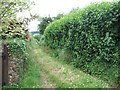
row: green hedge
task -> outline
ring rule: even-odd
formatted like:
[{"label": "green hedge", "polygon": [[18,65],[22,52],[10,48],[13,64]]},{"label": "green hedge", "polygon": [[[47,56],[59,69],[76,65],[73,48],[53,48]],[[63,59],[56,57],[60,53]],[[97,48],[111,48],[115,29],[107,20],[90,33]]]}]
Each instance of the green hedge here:
[{"label": "green hedge", "polygon": [[[44,35],[45,38],[44,39],[46,44],[50,47],[54,49],[58,48],[61,49],[72,50],[74,54],[74,59],[70,61],[73,62],[75,66],[80,68],[84,71],[94,75],[103,76],[101,75],[105,76],[104,79],[111,80],[111,78],[115,78],[114,79],[117,84],[120,80],[118,80],[119,74],[118,64],[120,61],[120,35],[120,3],[116,2],[103,2],[101,3],[91,4],[91,5],[83,9],[78,10],[74,12],[70,13],[59,20],[57,20],[51,23],[46,29]],[[110,77],[109,75],[111,70],[111,72],[113,72]]]}]

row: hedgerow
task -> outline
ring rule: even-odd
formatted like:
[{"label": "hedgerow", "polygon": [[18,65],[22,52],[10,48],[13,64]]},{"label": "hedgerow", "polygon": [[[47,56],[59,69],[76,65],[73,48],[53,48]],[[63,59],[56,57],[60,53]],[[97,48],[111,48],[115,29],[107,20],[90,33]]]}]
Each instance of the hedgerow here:
[{"label": "hedgerow", "polygon": [[[74,55],[74,57],[71,61],[75,66],[80,68],[84,71],[94,75],[97,75],[101,77],[102,75],[104,76],[103,78],[108,80],[112,80],[114,78],[113,82],[120,83],[118,79],[119,77],[119,71],[118,67],[120,60],[120,34],[120,3],[118,2],[101,2],[103,3],[98,3],[92,4],[89,6],[85,8],[78,10],[74,12],[70,13],[59,20],[57,20],[51,23],[46,29],[44,33],[44,40],[46,44],[50,47],[54,49],[58,49],[72,50]],[[109,77],[110,72],[114,72],[110,74],[112,75],[110,76]]]}]

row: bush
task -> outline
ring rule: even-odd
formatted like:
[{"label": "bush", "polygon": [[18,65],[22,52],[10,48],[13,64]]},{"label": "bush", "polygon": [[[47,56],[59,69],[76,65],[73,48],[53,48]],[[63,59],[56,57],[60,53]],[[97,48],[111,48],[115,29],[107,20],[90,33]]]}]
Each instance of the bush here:
[{"label": "bush", "polygon": [[[120,6],[118,2],[102,2],[104,3],[97,4],[93,4],[83,9],[78,10],[74,12],[70,13],[59,20],[57,20],[51,23],[46,29],[44,35],[44,39],[46,44],[51,48],[56,49],[56,48],[63,49],[72,50],[74,55],[72,62],[74,62],[75,66],[81,68],[82,70],[91,74],[97,75],[101,77],[108,80],[112,80],[114,77],[114,82],[118,83],[119,80],[118,79],[119,76],[117,72],[118,72],[118,64],[120,61],[119,53],[120,53],[119,49],[120,47],[120,29],[119,31],[120,25]],[[112,70],[110,69],[115,70],[116,73],[112,74],[112,77],[109,77],[109,71]],[[106,74],[108,77],[104,77]]]},{"label": "bush", "polygon": [[40,41],[41,37],[41,35],[37,34],[33,36],[36,40]]}]

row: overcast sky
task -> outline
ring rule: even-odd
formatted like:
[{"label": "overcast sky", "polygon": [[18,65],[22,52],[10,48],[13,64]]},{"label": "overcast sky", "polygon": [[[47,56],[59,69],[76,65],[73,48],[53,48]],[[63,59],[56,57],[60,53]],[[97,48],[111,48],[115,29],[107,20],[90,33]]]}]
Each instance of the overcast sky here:
[{"label": "overcast sky", "polygon": [[[73,9],[71,8],[77,8],[75,7],[83,8],[90,4],[90,3],[95,2],[110,1],[114,1],[112,0],[32,0],[35,1],[35,5],[36,4],[31,11],[32,13],[36,13],[41,16],[43,17],[46,16],[50,15],[51,16],[55,16],[60,13],[67,13]],[[34,21],[30,23],[29,26],[30,31],[34,31],[38,28],[37,27],[38,22],[36,21]]]}]

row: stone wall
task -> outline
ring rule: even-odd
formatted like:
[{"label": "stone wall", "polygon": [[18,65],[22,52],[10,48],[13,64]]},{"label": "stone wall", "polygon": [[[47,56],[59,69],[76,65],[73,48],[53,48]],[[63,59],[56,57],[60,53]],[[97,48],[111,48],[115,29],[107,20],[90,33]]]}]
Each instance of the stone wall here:
[{"label": "stone wall", "polygon": [[23,71],[23,64],[22,60],[21,60],[14,56],[9,56],[8,70],[8,76],[9,80],[8,78],[9,81],[8,82],[10,85],[15,84],[19,82],[19,79]]},{"label": "stone wall", "polygon": [[20,78],[23,74],[23,61],[25,61],[20,58],[22,57],[18,57],[17,53],[16,55],[14,55],[10,54],[10,50],[8,49],[7,44],[1,44],[0,49],[0,86],[10,85],[17,84],[19,82]]}]

